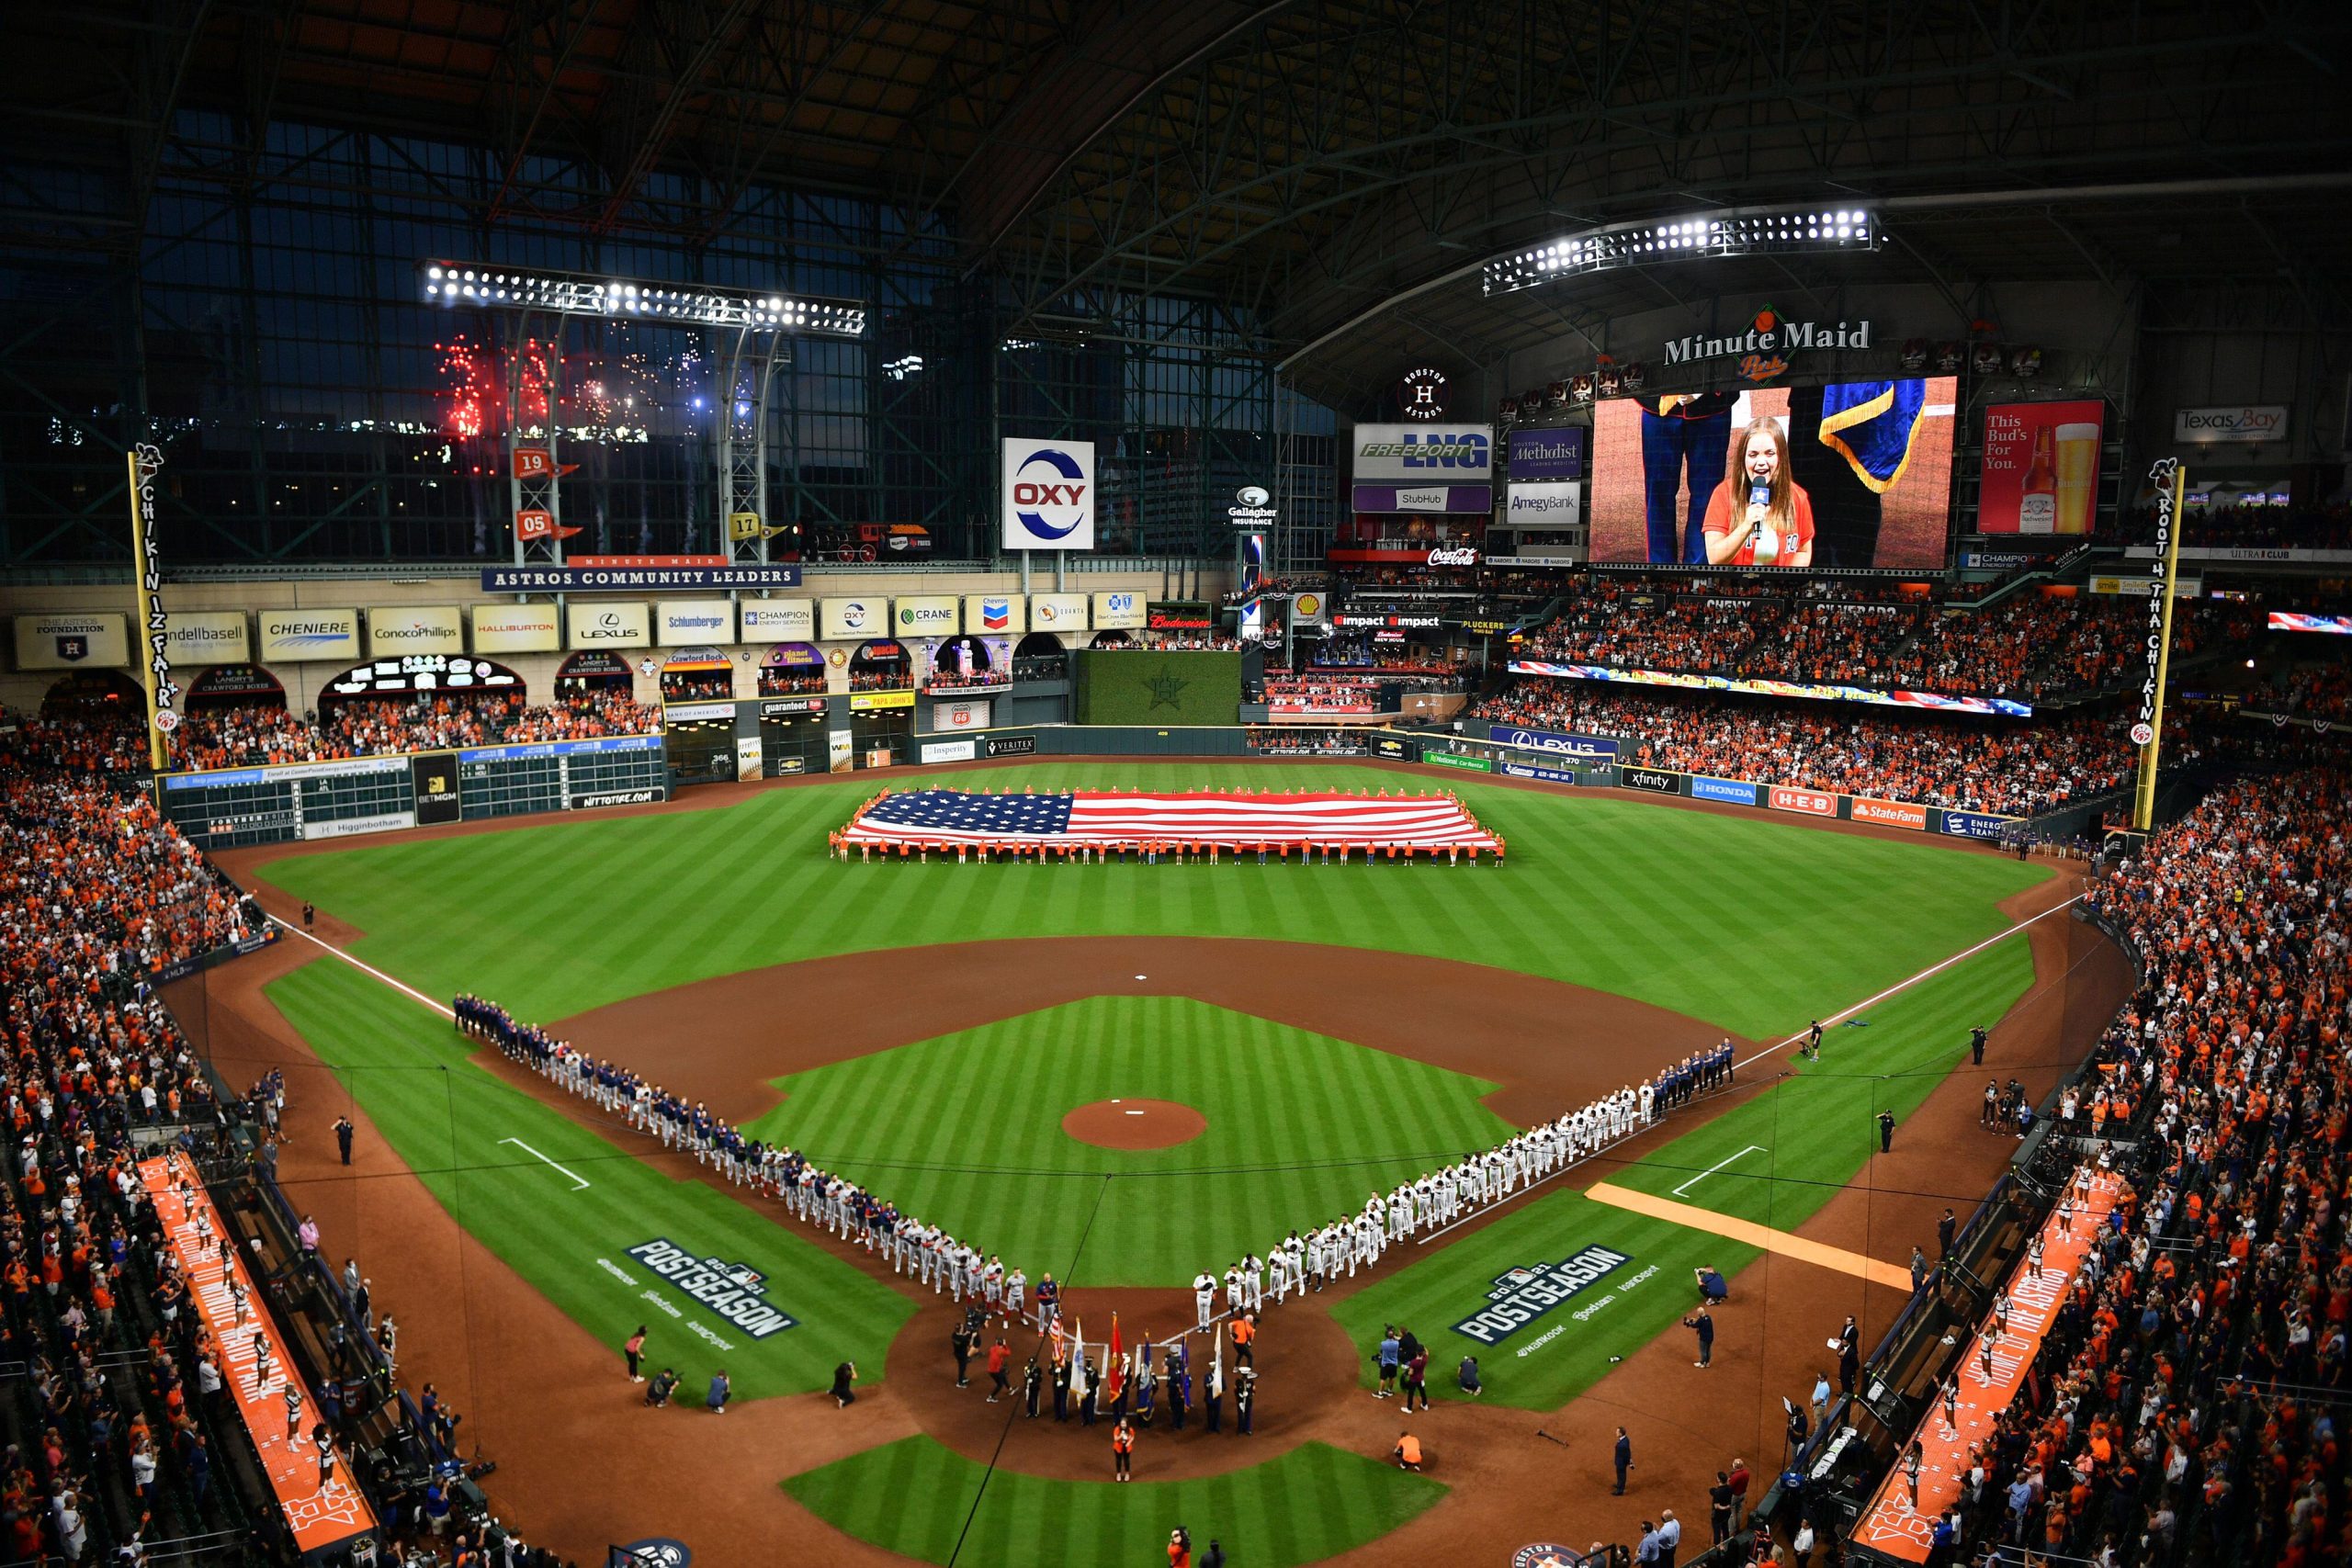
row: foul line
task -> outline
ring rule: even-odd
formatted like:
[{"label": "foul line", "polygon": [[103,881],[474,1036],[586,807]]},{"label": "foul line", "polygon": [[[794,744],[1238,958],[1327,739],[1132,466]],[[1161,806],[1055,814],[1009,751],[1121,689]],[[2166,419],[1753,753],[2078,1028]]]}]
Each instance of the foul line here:
[{"label": "foul line", "polygon": [[1750,1152],[1767,1152],[1762,1145],[1747,1145],[1739,1151],[1692,1177],[1672,1190],[1675,1196],[1680,1196],[1699,1181],[1734,1163]]},{"label": "foul line", "polygon": [[278,917],[270,916],[272,923],[292,935],[298,936],[389,987],[407,996],[447,1019],[454,1020],[456,1016],[452,1008],[435,999],[328,942]]},{"label": "foul line", "polygon": [[514,1137],[505,1137],[498,1141],[503,1144],[512,1145],[533,1156],[566,1176],[575,1183],[575,1190],[588,1189],[592,1184],[558,1162],[552,1160],[526,1143]]},{"label": "foul line", "polygon": [[1654,1196],[1600,1181],[1586,1190],[1586,1197],[1622,1209],[1665,1221],[1907,1292],[1913,1288],[1908,1269],[1845,1249],[1692,1205]]}]

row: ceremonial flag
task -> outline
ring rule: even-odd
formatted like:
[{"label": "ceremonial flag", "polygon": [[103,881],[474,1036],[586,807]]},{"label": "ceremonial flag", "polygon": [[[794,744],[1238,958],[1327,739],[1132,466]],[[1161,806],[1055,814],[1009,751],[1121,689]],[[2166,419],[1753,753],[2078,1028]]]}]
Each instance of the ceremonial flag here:
[{"label": "ceremonial flag", "polygon": [[1119,1397],[1125,1380],[1125,1367],[1122,1347],[1122,1339],[1117,1314],[1114,1310],[1113,1329],[1106,1354],[1105,1382],[1105,1397],[1114,1404]]},{"label": "ceremonial flag", "polygon": [[1160,793],[1080,791],[1000,795],[957,790],[926,789],[885,794],[860,810],[843,832],[852,845],[994,844],[1120,844],[1152,840],[1235,848],[1306,843],[1425,851],[1497,849],[1499,842],[1455,798],[1443,795],[1362,796],[1339,794]]},{"label": "ceremonial flag", "polygon": [[1074,1327],[1072,1338],[1072,1350],[1070,1362],[1069,1394],[1073,1401],[1082,1400],[1086,1389],[1082,1326],[1081,1320]]},{"label": "ceremonial flag", "polygon": [[1222,1396],[1225,1388],[1222,1367],[1222,1350],[1223,1330],[1221,1322],[1216,1327],[1212,1348],[1212,1364],[1209,1371],[1208,1391],[1212,1396]]}]

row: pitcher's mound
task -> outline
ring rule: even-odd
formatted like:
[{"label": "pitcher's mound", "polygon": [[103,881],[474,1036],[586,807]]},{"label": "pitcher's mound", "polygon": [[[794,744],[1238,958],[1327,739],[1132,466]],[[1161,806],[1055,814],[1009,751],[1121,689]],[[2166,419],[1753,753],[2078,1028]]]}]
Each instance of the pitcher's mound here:
[{"label": "pitcher's mound", "polygon": [[1208,1125],[1201,1113],[1187,1105],[1164,1100],[1129,1098],[1095,1102],[1074,1109],[1062,1119],[1064,1133],[1083,1143],[1120,1150],[1158,1149],[1180,1145],[1200,1135]]}]

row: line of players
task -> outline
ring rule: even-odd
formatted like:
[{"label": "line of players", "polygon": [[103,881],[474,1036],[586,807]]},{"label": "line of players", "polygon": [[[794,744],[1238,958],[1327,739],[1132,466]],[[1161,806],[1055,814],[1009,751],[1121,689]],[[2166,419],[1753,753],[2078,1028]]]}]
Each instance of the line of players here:
[{"label": "line of players", "polygon": [[[793,1149],[746,1138],[699,1101],[688,1102],[622,1066],[595,1059],[482,998],[460,994],[452,1006],[458,1032],[495,1045],[511,1058],[729,1178],[777,1198],[796,1217],[890,1259],[895,1272],[984,1308],[991,1315],[1050,1330],[1060,1312],[1060,1287],[1048,1272],[1039,1276],[1033,1295],[1027,1274],[815,1165]],[[1278,1304],[1375,1264],[1386,1247],[1423,1231],[1444,1228],[1648,1127],[1668,1109],[1733,1080],[1735,1049],[1729,1038],[1635,1086],[1623,1089],[1368,1201],[1361,1212],[1301,1234],[1295,1230],[1262,1258],[1250,1255],[1217,1275],[1205,1269],[1193,1280],[1198,1332],[1210,1329],[1219,1317],[1262,1311],[1269,1296]]]},{"label": "line of players", "polygon": [[1193,1280],[1198,1331],[1216,1323],[1220,1288],[1227,1317],[1261,1311],[1269,1296],[1279,1305],[1294,1292],[1306,1294],[1376,1264],[1384,1250],[1422,1231],[1442,1230],[1646,1128],[1668,1109],[1733,1082],[1736,1052],[1729,1039],[1669,1066],[1656,1080],[1627,1088],[1528,1130],[1497,1146],[1369,1198],[1362,1210],[1302,1235],[1295,1230],[1261,1258],[1250,1254],[1218,1274],[1204,1269]]}]

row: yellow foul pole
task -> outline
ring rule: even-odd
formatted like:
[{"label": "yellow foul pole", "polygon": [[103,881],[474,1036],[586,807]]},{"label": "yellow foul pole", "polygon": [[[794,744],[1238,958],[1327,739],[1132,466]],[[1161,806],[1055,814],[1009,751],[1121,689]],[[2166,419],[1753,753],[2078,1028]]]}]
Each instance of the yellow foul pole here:
[{"label": "yellow foul pole", "polygon": [[2152,476],[2155,483],[2161,572],[2152,586],[2149,623],[2149,671],[2143,689],[2139,718],[2131,733],[2141,750],[2132,826],[2143,833],[2152,829],[2162,739],[2165,702],[2187,473],[2175,457],[2159,460]]},{"label": "yellow foul pole", "polygon": [[141,446],[126,455],[137,607],[132,645],[140,663],[145,707],[151,768],[160,774],[166,767],[166,727],[162,717],[170,699],[163,688],[170,671],[163,641],[166,628],[159,599],[160,579],[159,555],[150,532],[154,520],[154,468],[161,459],[153,448]]}]

